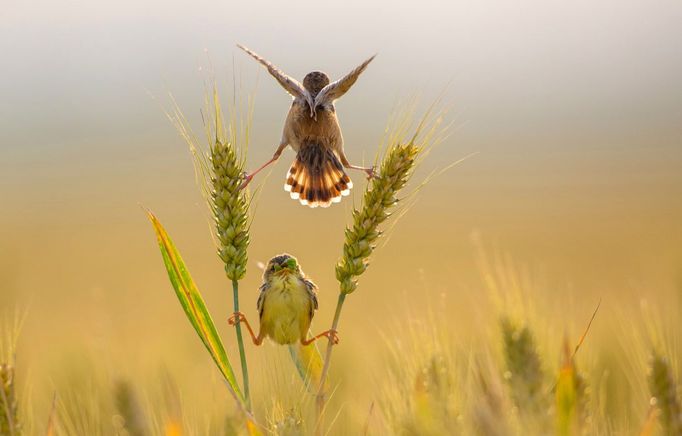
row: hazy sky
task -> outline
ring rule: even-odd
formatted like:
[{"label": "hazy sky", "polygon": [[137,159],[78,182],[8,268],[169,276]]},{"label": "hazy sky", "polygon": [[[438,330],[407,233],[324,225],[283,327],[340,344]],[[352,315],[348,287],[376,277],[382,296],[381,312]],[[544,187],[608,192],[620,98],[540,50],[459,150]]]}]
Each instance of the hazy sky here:
[{"label": "hazy sky", "polygon": [[682,4],[678,1],[618,1],[414,2],[386,1],[302,2],[42,1],[8,0],[0,17],[0,48],[3,54],[0,111],[0,132],[3,150],[20,148],[24,152],[50,146],[67,148],[77,143],[93,144],[101,136],[129,141],[153,129],[161,129],[163,122],[146,91],[159,96],[169,89],[181,97],[196,94],[199,66],[206,66],[205,48],[218,74],[228,76],[234,60],[247,85],[254,74],[261,73],[258,90],[259,112],[255,121],[278,130],[288,97],[233,45],[238,41],[252,48],[298,78],[315,68],[338,76],[374,52],[380,55],[359,83],[357,89],[340,103],[346,128],[358,131],[358,141],[370,138],[376,129],[365,121],[368,112],[382,121],[397,97],[416,92],[432,97],[450,82],[450,102],[461,120],[467,122],[463,135],[509,150],[508,142],[538,149],[590,145],[660,148],[679,140],[682,105]]}]

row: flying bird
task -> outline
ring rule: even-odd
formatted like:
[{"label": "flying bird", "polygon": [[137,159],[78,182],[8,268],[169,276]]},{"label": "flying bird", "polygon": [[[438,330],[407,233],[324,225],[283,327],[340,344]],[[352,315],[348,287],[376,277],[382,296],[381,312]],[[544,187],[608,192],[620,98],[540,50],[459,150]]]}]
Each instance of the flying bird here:
[{"label": "flying bird", "polygon": [[376,55],[369,58],[342,78],[332,82],[325,73],[318,71],[309,72],[304,78],[302,84],[286,74],[271,63],[246,47],[237,45],[243,50],[267,68],[269,72],[293,98],[285,123],[281,140],[272,158],[250,174],[245,174],[242,188],[246,186],[258,172],[277,160],[288,145],[296,152],[296,157],[289,170],[284,189],[289,192],[292,199],[298,199],[301,204],[311,207],[327,207],[333,203],[340,203],[342,196],[348,196],[353,185],[344,168],[363,170],[369,179],[375,175],[374,167],[368,168],[351,164],[345,154],[343,146],[343,139],[333,102],[341,97],[349,90]]},{"label": "flying bird", "polygon": [[338,337],[335,330],[328,330],[308,339],[307,337],[313,316],[318,307],[316,292],[317,286],[307,278],[301,269],[295,257],[285,253],[272,258],[265,269],[259,297],[257,302],[260,324],[258,336],[256,335],[243,313],[237,311],[228,319],[229,325],[235,325],[240,322],[244,322],[250,334],[255,345],[261,345],[265,337],[269,337],[278,344],[292,344],[299,342],[303,345],[307,345],[322,337],[328,337],[334,344],[338,343]]}]

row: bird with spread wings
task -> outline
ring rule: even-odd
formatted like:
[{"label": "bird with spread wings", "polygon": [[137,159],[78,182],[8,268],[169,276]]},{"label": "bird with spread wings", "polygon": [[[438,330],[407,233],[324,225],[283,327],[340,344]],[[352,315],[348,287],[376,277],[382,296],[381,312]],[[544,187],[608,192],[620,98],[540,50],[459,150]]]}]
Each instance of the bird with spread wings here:
[{"label": "bird with spread wings", "polygon": [[342,197],[348,195],[353,185],[344,169],[355,169],[364,171],[370,179],[374,174],[374,169],[350,164],[345,154],[342,135],[335,109],[334,102],[345,94],[354,84],[375,56],[369,58],[343,77],[331,83],[326,73],[318,71],[309,72],[304,78],[302,83],[291,77],[271,63],[246,47],[237,45],[243,50],[263,65],[278,82],[293,98],[285,123],[281,140],[272,158],[254,171],[246,175],[242,187],[246,186],[256,174],[277,160],[286,147],[290,146],[296,153],[296,157],[289,170],[285,186],[291,197],[310,207],[327,207],[331,204],[340,202]]}]

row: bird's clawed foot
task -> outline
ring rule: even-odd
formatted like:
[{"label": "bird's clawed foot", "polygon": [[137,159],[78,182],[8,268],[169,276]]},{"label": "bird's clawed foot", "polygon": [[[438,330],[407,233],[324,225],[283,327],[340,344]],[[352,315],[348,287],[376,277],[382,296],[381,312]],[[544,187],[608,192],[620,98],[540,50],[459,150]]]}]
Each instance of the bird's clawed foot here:
[{"label": "bird's clawed foot", "polygon": [[252,339],[254,344],[258,346],[263,342],[263,338],[259,332],[258,336],[255,335],[245,315],[241,312],[234,312],[228,319],[228,324],[233,326],[237,326],[239,324],[243,322],[250,335]]},{"label": "bird's clawed foot", "polygon": [[329,339],[336,346],[339,342],[339,338],[337,333],[336,330],[327,330],[329,331],[323,333],[323,335]]},{"label": "bird's clawed foot", "polygon": [[245,315],[241,312],[234,312],[228,319],[228,324],[233,326],[239,323],[240,322],[246,321],[246,319]]},{"label": "bird's clawed foot", "polygon": [[367,179],[370,180],[377,177],[378,175],[376,172],[376,168],[377,167],[373,166],[369,168],[365,168],[364,170],[367,175]]},{"label": "bird's clawed foot", "polygon": [[333,345],[339,344],[339,339],[336,330],[331,329],[317,335],[310,339],[301,339],[302,345],[308,345],[320,338],[326,337],[330,340]]},{"label": "bird's clawed foot", "polygon": [[243,181],[239,188],[241,190],[245,188],[250,183],[254,176],[254,174],[249,174],[245,172],[244,172],[242,177],[243,177],[244,180]]}]

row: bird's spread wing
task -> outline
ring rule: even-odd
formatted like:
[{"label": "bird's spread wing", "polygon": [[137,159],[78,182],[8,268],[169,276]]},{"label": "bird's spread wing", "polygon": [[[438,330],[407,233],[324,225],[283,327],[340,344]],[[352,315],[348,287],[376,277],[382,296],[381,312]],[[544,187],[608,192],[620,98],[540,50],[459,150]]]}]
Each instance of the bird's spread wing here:
[{"label": "bird's spread wing", "polygon": [[344,95],[352,86],[355,83],[359,76],[376,56],[376,54],[365,61],[345,76],[327,85],[316,95],[314,103],[315,107],[328,103],[330,103]]},{"label": "bird's spread wing", "polygon": [[304,99],[312,107],[313,100],[309,92],[296,80],[284,73],[284,72],[268,61],[249,49],[239,44],[237,46],[251,56],[268,69],[269,73],[275,78],[286,91],[294,97],[298,97]]}]

